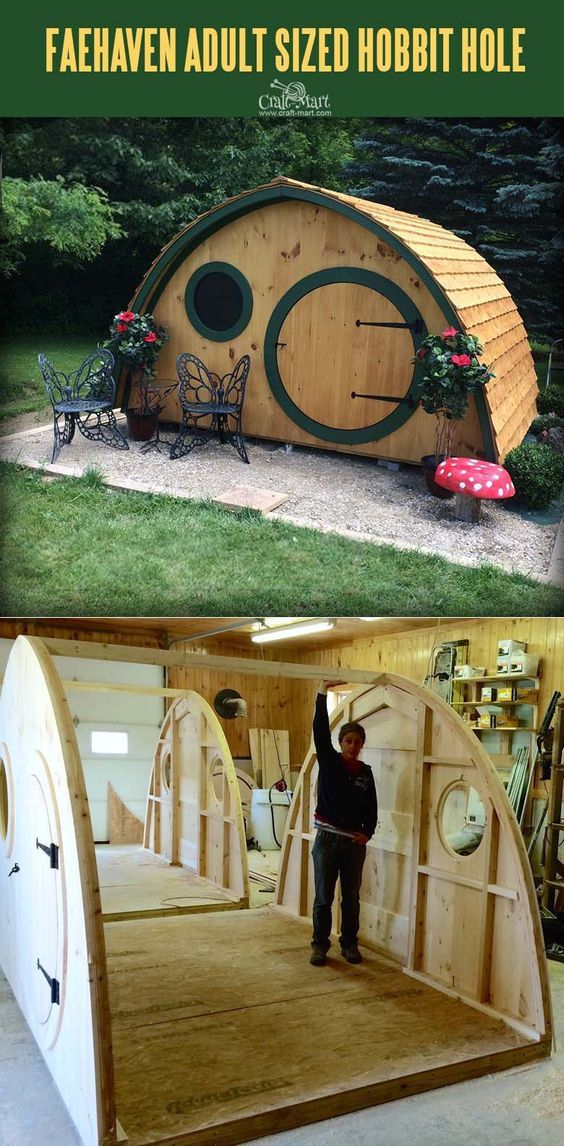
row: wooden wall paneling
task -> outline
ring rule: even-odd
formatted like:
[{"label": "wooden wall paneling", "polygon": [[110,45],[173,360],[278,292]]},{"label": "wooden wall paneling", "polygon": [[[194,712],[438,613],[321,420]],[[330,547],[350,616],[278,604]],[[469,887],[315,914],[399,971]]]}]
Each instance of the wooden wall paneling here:
[{"label": "wooden wall paneling", "polygon": [[[433,646],[449,640],[469,639],[468,664],[486,666],[488,672],[495,672],[498,639],[507,638],[526,641],[529,651],[539,656],[541,661],[541,674],[539,698],[539,718],[543,715],[554,691],[564,692],[564,618],[472,618],[455,622],[439,619],[435,628],[411,631],[406,618],[406,631],[381,638],[374,637],[349,643],[345,646],[308,652],[305,648],[299,650],[299,659],[305,663],[325,665],[328,677],[342,665],[368,670],[398,673],[421,685],[427,672]],[[292,696],[292,719],[293,743],[299,746],[298,759],[304,757],[308,747],[315,690],[315,686],[305,681],[294,684]]]},{"label": "wooden wall paneling", "polygon": [[112,784],[108,783],[107,789],[108,793],[109,839],[109,844],[141,844],[143,840],[144,828],[143,822],[128,809],[126,804],[119,796]]},{"label": "wooden wall paneling", "polygon": [[[402,962],[408,972],[476,1007],[501,1017],[531,1038],[551,1041],[551,1018],[546,961],[534,886],[522,837],[498,776],[482,746],[456,713],[438,697],[407,679],[386,672],[374,686],[350,696],[330,719],[334,730],[350,716],[363,722],[366,732],[365,759],[374,769],[381,810],[376,834],[369,845],[361,893],[361,941]],[[303,892],[312,875],[308,859],[313,839],[310,808],[306,817],[303,794],[312,791],[316,765],[314,749],[309,748],[296,789],[296,806],[291,812],[283,844],[276,905],[294,915],[311,914],[311,891]],[[471,854],[462,854],[453,832],[460,812],[484,824],[482,840]],[[500,991],[500,971],[506,963],[509,986]],[[453,799],[457,816],[448,818],[449,800]],[[504,942],[511,923],[511,942]],[[513,945],[520,944],[519,954],[514,957]],[[410,821],[409,844],[406,825]]]},{"label": "wooden wall paneling", "polygon": [[[0,697],[0,741],[3,758],[9,761],[11,804],[9,810],[10,828],[0,846],[2,877],[0,881],[0,961],[17,1000],[85,1146],[116,1141],[115,1098],[105,951],[96,863],[85,785],[75,732],[61,681],[40,639],[19,636],[11,652]],[[48,855],[36,842],[52,850]]]},{"label": "wooden wall paneling", "polygon": [[239,785],[230,751],[218,720],[208,703],[194,691],[188,691],[185,696],[176,701],[166,714],[155,755],[151,792],[155,791],[159,782],[164,790],[160,799],[161,825],[160,837],[151,829],[156,797],[150,793],[148,800],[145,838],[156,853],[195,872],[243,906],[248,906],[249,892],[246,840]]}]

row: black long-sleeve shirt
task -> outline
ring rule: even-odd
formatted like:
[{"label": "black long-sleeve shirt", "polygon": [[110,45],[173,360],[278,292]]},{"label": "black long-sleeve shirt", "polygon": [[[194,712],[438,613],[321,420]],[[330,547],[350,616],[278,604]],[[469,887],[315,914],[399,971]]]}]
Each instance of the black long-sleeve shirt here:
[{"label": "black long-sleeve shirt", "polygon": [[369,766],[359,761],[357,771],[348,770],[341,754],[332,745],[326,695],[318,694],[316,700],[313,733],[319,768],[316,814],[331,825],[346,831],[361,832],[369,838],[374,834],[378,813],[377,798],[373,774]]}]

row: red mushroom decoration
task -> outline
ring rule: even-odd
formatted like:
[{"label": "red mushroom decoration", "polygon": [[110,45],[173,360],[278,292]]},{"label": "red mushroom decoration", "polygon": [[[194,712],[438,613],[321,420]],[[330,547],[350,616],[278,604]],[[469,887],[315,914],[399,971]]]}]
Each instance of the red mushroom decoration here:
[{"label": "red mushroom decoration", "polygon": [[516,493],[510,476],[504,468],[497,464],[465,457],[450,457],[439,464],[434,475],[436,483],[456,494],[455,505],[455,515],[459,520],[474,521],[480,520],[481,499],[501,500],[511,497]]}]

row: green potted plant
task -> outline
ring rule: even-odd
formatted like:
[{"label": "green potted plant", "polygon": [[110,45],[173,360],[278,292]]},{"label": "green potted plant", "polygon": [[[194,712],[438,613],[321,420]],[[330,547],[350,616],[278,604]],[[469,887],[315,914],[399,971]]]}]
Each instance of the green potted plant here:
[{"label": "green potted plant", "polygon": [[439,334],[428,334],[422,341],[413,360],[422,370],[418,383],[418,394],[420,405],[426,412],[435,416],[435,453],[421,458],[428,487],[438,496],[452,496],[434,483],[434,473],[439,462],[451,456],[456,424],[463,419],[468,409],[470,395],[477,393],[495,375],[487,366],[478,362],[478,357],[483,353],[483,347],[474,336],[462,332],[451,326]]},{"label": "green potted plant", "polygon": [[124,310],[115,316],[110,327],[110,341],[106,344],[116,352],[130,371],[129,394],[131,398],[131,405],[126,411],[129,436],[134,440],[148,440],[155,430],[158,413],[155,403],[151,401],[150,384],[155,375],[156,365],[160,351],[168,338],[165,329],[157,323],[152,314],[146,313],[142,314]]}]

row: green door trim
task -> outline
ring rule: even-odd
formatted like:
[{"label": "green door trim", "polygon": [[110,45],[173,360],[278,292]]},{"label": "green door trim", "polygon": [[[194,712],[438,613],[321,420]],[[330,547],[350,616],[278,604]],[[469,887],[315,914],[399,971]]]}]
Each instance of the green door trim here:
[{"label": "green door trim", "polygon": [[373,290],[393,303],[406,323],[412,324],[418,321],[422,327],[417,335],[410,331],[415,353],[427,331],[422,318],[414,303],[402,289],[378,273],[355,267],[334,267],[312,273],[293,285],[279,301],[273,311],[266,330],[264,344],[264,358],[267,379],[275,399],[291,420],[312,435],[325,441],[342,444],[362,444],[386,437],[406,422],[416,412],[418,374],[414,365],[411,381],[404,398],[414,400],[411,407],[407,402],[399,404],[394,411],[378,421],[358,429],[343,429],[329,426],[312,418],[297,406],[286,390],[279,370],[276,344],[284,321],[298,301],[320,287],[335,283],[348,283],[361,285]]},{"label": "green door trim", "polygon": [[[441,309],[447,324],[462,326],[458,313],[424,262],[402,241],[381,224],[358,209],[320,190],[282,184],[264,187],[245,193],[203,215],[177,235],[156,259],[130,302],[131,309],[140,311],[153,310],[164,289],[184,259],[204,241],[234,220],[262,207],[286,200],[299,200],[332,210],[363,227],[383,241],[404,259],[417,275]],[[484,390],[474,395],[484,444],[484,457],[495,462],[497,458]]]}]

